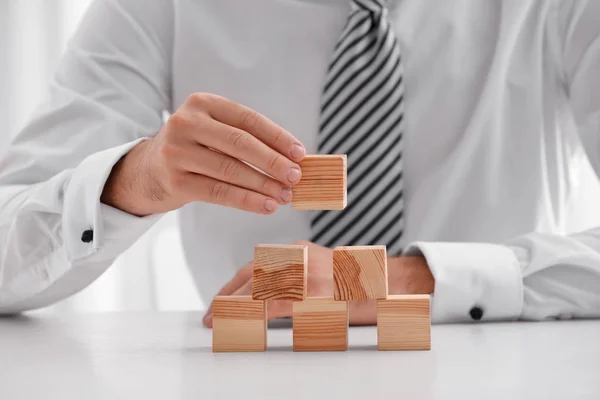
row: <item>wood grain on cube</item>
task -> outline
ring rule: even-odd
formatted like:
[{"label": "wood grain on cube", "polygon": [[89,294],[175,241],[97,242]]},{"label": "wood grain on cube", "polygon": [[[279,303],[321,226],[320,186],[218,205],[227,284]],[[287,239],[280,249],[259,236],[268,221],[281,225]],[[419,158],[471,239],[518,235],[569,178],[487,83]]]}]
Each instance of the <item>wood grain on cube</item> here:
[{"label": "wood grain on cube", "polygon": [[346,155],[308,155],[299,163],[302,173],[302,177],[300,181],[292,187],[292,208],[299,210],[341,210],[345,208],[347,203],[347,164]]},{"label": "wood grain on cube", "polygon": [[388,293],[387,255],[385,246],[347,246],[335,248],[333,256],[334,296],[335,300],[355,300],[378,299],[386,298]]},{"label": "wood grain on cube", "polygon": [[307,271],[308,259],[307,246],[301,245],[259,245],[255,247],[252,292],[253,299],[258,300],[302,300],[306,297],[307,285]]},{"label": "wood grain on cube", "polygon": [[265,351],[267,344],[267,330],[266,301],[253,300],[250,296],[218,296],[214,299],[213,306],[213,352],[238,352]]},{"label": "wood grain on cube", "polygon": [[431,350],[430,295],[391,295],[386,299],[381,299],[377,301],[377,318],[378,350]]},{"label": "wood grain on cube", "polygon": [[335,301],[331,298],[308,298],[303,301],[297,301],[293,303],[293,351],[345,351],[348,347],[348,302],[342,301]]}]

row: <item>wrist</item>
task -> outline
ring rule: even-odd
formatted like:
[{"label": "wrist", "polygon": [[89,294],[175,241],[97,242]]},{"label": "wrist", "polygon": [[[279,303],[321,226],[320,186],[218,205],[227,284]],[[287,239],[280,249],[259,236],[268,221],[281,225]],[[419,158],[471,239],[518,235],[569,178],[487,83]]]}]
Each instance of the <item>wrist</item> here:
[{"label": "wrist", "polygon": [[388,258],[388,282],[390,294],[430,294],[434,293],[435,281],[424,256],[398,256]]},{"label": "wrist", "polygon": [[104,186],[100,199],[102,203],[133,215],[140,216],[140,217],[160,212],[144,194],[144,190],[147,172],[145,167],[144,156],[146,147],[149,145],[149,141],[145,140],[134,147],[127,153],[114,165],[108,178]]},{"label": "wrist", "polygon": [[[435,282],[425,258],[421,256],[401,256],[388,258],[388,290],[389,294],[433,294]],[[377,316],[377,306],[375,300],[350,301],[350,325],[372,325],[376,324]]]}]

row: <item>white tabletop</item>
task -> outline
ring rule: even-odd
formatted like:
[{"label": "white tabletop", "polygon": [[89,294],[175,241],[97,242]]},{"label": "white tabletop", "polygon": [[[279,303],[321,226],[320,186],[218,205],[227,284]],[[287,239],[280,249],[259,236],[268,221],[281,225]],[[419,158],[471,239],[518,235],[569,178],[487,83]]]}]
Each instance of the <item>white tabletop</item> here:
[{"label": "white tabletop", "polygon": [[350,329],[350,351],[331,353],[295,353],[291,351],[291,330],[286,327],[268,330],[269,350],[265,353],[211,353],[211,331],[201,327],[201,313],[110,313],[74,316],[62,319],[45,317],[0,318],[0,399],[242,399],[246,400],[267,398],[300,399],[600,399],[600,321],[487,324],[434,326],[432,332],[432,350],[428,352],[376,352],[376,331],[374,327]]}]

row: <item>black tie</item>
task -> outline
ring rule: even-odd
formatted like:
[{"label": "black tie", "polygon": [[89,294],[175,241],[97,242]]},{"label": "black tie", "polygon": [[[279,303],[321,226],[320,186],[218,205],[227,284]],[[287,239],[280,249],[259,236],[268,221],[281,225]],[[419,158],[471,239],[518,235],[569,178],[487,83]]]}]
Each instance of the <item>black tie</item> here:
[{"label": "black tie", "polygon": [[321,211],[314,214],[311,222],[314,242],[329,247],[348,245],[387,245],[389,255],[401,253],[400,242],[404,226],[403,176],[402,163],[403,105],[404,101],[403,76],[399,45],[388,20],[385,0],[352,0],[349,17],[334,51],[327,73],[322,102],[320,128],[318,143],[320,154],[348,154],[348,205],[344,211]]}]

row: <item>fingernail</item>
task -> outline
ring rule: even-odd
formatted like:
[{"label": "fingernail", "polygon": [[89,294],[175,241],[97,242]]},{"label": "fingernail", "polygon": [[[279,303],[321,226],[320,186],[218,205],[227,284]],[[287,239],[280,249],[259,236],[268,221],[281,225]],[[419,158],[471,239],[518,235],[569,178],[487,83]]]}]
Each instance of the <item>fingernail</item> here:
[{"label": "fingernail", "polygon": [[265,199],[264,206],[265,210],[269,212],[273,211],[276,207],[276,205],[277,205],[275,201],[271,199],[267,199],[266,201]]},{"label": "fingernail", "polygon": [[299,168],[293,167],[295,168],[291,168],[289,173],[288,174],[287,179],[288,177],[289,182],[293,184],[298,182],[300,180],[301,176],[301,172]]},{"label": "fingernail", "polygon": [[280,195],[280,199],[284,202],[286,203],[292,200],[292,192],[291,188],[283,188],[281,191]]},{"label": "fingernail", "polygon": [[296,160],[302,159],[306,154],[306,152],[303,146],[296,144],[294,144],[290,152],[291,157]]}]

